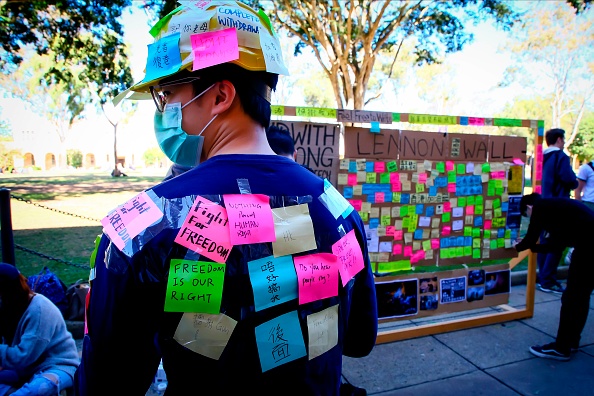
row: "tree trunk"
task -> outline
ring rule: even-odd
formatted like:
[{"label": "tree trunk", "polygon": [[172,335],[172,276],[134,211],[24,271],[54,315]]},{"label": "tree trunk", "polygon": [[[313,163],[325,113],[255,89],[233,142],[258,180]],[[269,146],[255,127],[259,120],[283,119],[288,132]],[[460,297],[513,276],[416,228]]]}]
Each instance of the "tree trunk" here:
[{"label": "tree trunk", "polygon": [[113,146],[114,154],[114,169],[112,173],[113,178],[114,177],[119,177],[121,176],[121,172],[118,168],[117,143],[117,128],[118,124],[113,124],[114,130],[114,148]]}]

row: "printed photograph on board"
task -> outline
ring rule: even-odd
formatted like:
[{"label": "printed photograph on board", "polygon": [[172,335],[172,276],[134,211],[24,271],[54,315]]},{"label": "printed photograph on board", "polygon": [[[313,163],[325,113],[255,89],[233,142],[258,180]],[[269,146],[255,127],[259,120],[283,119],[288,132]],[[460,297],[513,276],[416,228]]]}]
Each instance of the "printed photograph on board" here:
[{"label": "printed photograph on board", "polygon": [[466,299],[466,276],[461,276],[463,277],[449,278],[440,280],[441,302],[442,304],[447,303],[453,303],[463,301]]},{"label": "printed photograph on board", "polygon": [[475,286],[473,287],[468,287],[467,297],[467,301],[469,302],[483,300],[484,294],[485,291],[484,286]]},{"label": "printed photograph on board", "polygon": [[492,295],[504,293],[509,293],[511,288],[510,270],[501,270],[503,271],[490,272],[486,273],[485,291],[485,295]]},{"label": "printed photograph on board", "polygon": [[427,294],[429,295],[424,295],[420,297],[420,310],[436,310],[438,307],[438,295],[436,294]]},{"label": "printed photograph on board", "polygon": [[412,279],[408,280],[400,280],[384,282],[376,282],[376,292],[379,318],[388,318],[414,315],[418,313],[418,279]]},{"label": "printed photograph on board", "polygon": [[421,278],[419,281],[419,292],[420,294],[429,293],[433,293],[438,291],[438,284],[437,277],[434,277],[430,278]]},{"label": "printed photograph on board", "polygon": [[485,272],[482,268],[478,270],[473,270],[469,271],[468,276],[468,285],[471,286],[481,285],[484,284],[485,280]]}]

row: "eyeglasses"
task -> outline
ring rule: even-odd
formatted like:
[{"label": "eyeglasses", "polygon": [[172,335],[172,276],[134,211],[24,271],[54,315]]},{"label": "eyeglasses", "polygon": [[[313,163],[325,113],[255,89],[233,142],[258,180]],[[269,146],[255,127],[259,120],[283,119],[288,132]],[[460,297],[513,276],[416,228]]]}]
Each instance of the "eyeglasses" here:
[{"label": "eyeglasses", "polygon": [[181,79],[172,81],[157,85],[158,86],[152,86],[149,88],[153,99],[158,111],[162,113],[164,110],[167,103],[167,96],[169,95],[169,91],[165,91],[162,89],[169,86],[187,84],[196,81],[200,79],[200,77],[187,77]]}]

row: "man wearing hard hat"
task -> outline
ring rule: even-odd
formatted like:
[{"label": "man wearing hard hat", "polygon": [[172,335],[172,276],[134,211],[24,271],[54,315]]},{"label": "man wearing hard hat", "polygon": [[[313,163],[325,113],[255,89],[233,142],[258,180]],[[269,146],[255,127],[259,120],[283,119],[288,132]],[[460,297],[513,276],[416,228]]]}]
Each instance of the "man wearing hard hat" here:
[{"label": "man wearing hard hat", "polygon": [[288,158],[277,156],[268,144],[265,130],[271,121],[270,97],[280,74],[287,74],[277,37],[266,15],[236,1],[186,1],[150,29],[155,41],[149,45],[145,79],[129,88],[130,99],[153,98],[155,105],[154,131],[161,148],[173,162],[193,169],[146,190],[111,211],[102,221],[103,231],[93,255],[84,345],[75,385],[77,395],[145,395],[161,361],[167,377],[167,395],[216,394],[262,394],[266,392],[327,395],[340,393],[342,356],[361,357],[371,353],[377,334],[377,312],[374,280],[369,260],[363,224],[357,212],[330,184]]}]

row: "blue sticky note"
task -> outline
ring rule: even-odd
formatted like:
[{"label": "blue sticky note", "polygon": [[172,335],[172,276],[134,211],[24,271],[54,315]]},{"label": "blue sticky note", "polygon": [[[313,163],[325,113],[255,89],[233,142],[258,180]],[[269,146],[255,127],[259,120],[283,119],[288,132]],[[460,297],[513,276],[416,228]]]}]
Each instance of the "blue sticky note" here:
[{"label": "blue sticky note", "polygon": [[401,198],[400,203],[405,204],[409,204],[410,202],[410,194],[403,194],[405,193],[401,194]]},{"label": "blue sticky note", "polygon": [[298,281],[291,255],[276,258],[271,256],[248,262],[249,274],[254,296],[254,300],[255,310],[258,311],[281,304],[287,301],[293,300],[298,297]]},{"label": "blue sticky note", "polygon": [[449,239],[447,238],[442,238],[440,242],[440,247],[443,248],[448,248],[449,246]]},{"label": "blue sticky note", "polygon": [[469,120],[468,117],[462,116],[460,116],[460,125],[467,125],[469,124]]},{"label": "blue sticky note", "polygon": [[459,247],[463,247],[465,242],[465,238],[464,236],[460,236],[456,238],[458,239],[457,240],[455,246]]},{"label": "blue sticky note", "polygon": [[370,132],[375,133],[380,133],[380,123],[376,121],[373,121],[369,124],[371,124]]},{"label": "blue sticky note", "polygon": [[543,136],[544,134],[544,127],[538,127],[538,136]]},{"label": "blue sticky note", "polygon": [[435,213],[435,207],[433,206],[428,206],[426,209],[426,216],[429,217],[433,216]]},{"label": "blue sticky note", "polygon": [[379,224],[380,223],[379,218],[370,218],[369,221],[369,228],[372,229],[378,228]]},{"label": "blue sticky note", "polygon": [[468,236],[469,237],[464,237],[465,243],[464,241],[464,246],[472,246],[472,237]]},{"label": "blue sticky note", "polygon": [[430,189],[429,190],[428,195],[431,196],[436,196],[437,194],[437,188],[436,186],[432,186],[428,188]]},{"label": "blue sticky note", "polygon": [[366,164],[366,172],[374,172],[374,162],[372,161],[366,161],[365,166]]},{"label": "blue sticky note", "polygon": [[421,215],[422,213],[423,215],[424,205],[422,204],[417,204],[415,208],[415,214]]},{"label": "blue sticky note", "polygon": [[504,238],[505,234],[505,230],[504,228],[501,228],[497,229],[497,237],[500,238]]},{"label": "blue sticky note", "polygon": [[356,161],[351,161],[353,160],[349,161],[349,167],[348,172],[351,173],[355,173],[357,172],[357,168]]},{"label": "blue sticky note", "polygon": [[418,240],[419,239],[423,239],[423,230],[421,229],[416,229],[414,233],[414,239]]},{"label": "blue sticky note", "polygon": [[306,350],[297,312],[293,311],[270,320],[260,325],[255,328],[256,341],[262,370],[264,372],[302,357],[306,356]]},{"label": "blue sticky note", "polygon": [[351,187],[344,187],[343,192],[343,196],[346,198],[352,198],[353,196],[353,188]]},{"label": "blue sticky note", "polygon": [[502,203],[501,204],[501,211],[503,212],[507,212],[509,207],[509,202],[504,202]]},{"label": "blue sticky note", "polygon": [[474,226],[477,227],[482,227],[483,223],[483,221],[482,216],[478,216],[474,218]]},{"label": "blue sticky note", "polygon": [[152,44],[148,44],[148,53],[146,67],[146,74],[143,80],[145,82],[161,78],[177,72],[181,65],[180,49],[179,47],[180,33],[179,32],[164,37]]},{"label": "blue sticky note", "polygon": [[367,195],[367,202],[371,203],[372,204],[376,203],[375,202],[375,193]]}]

